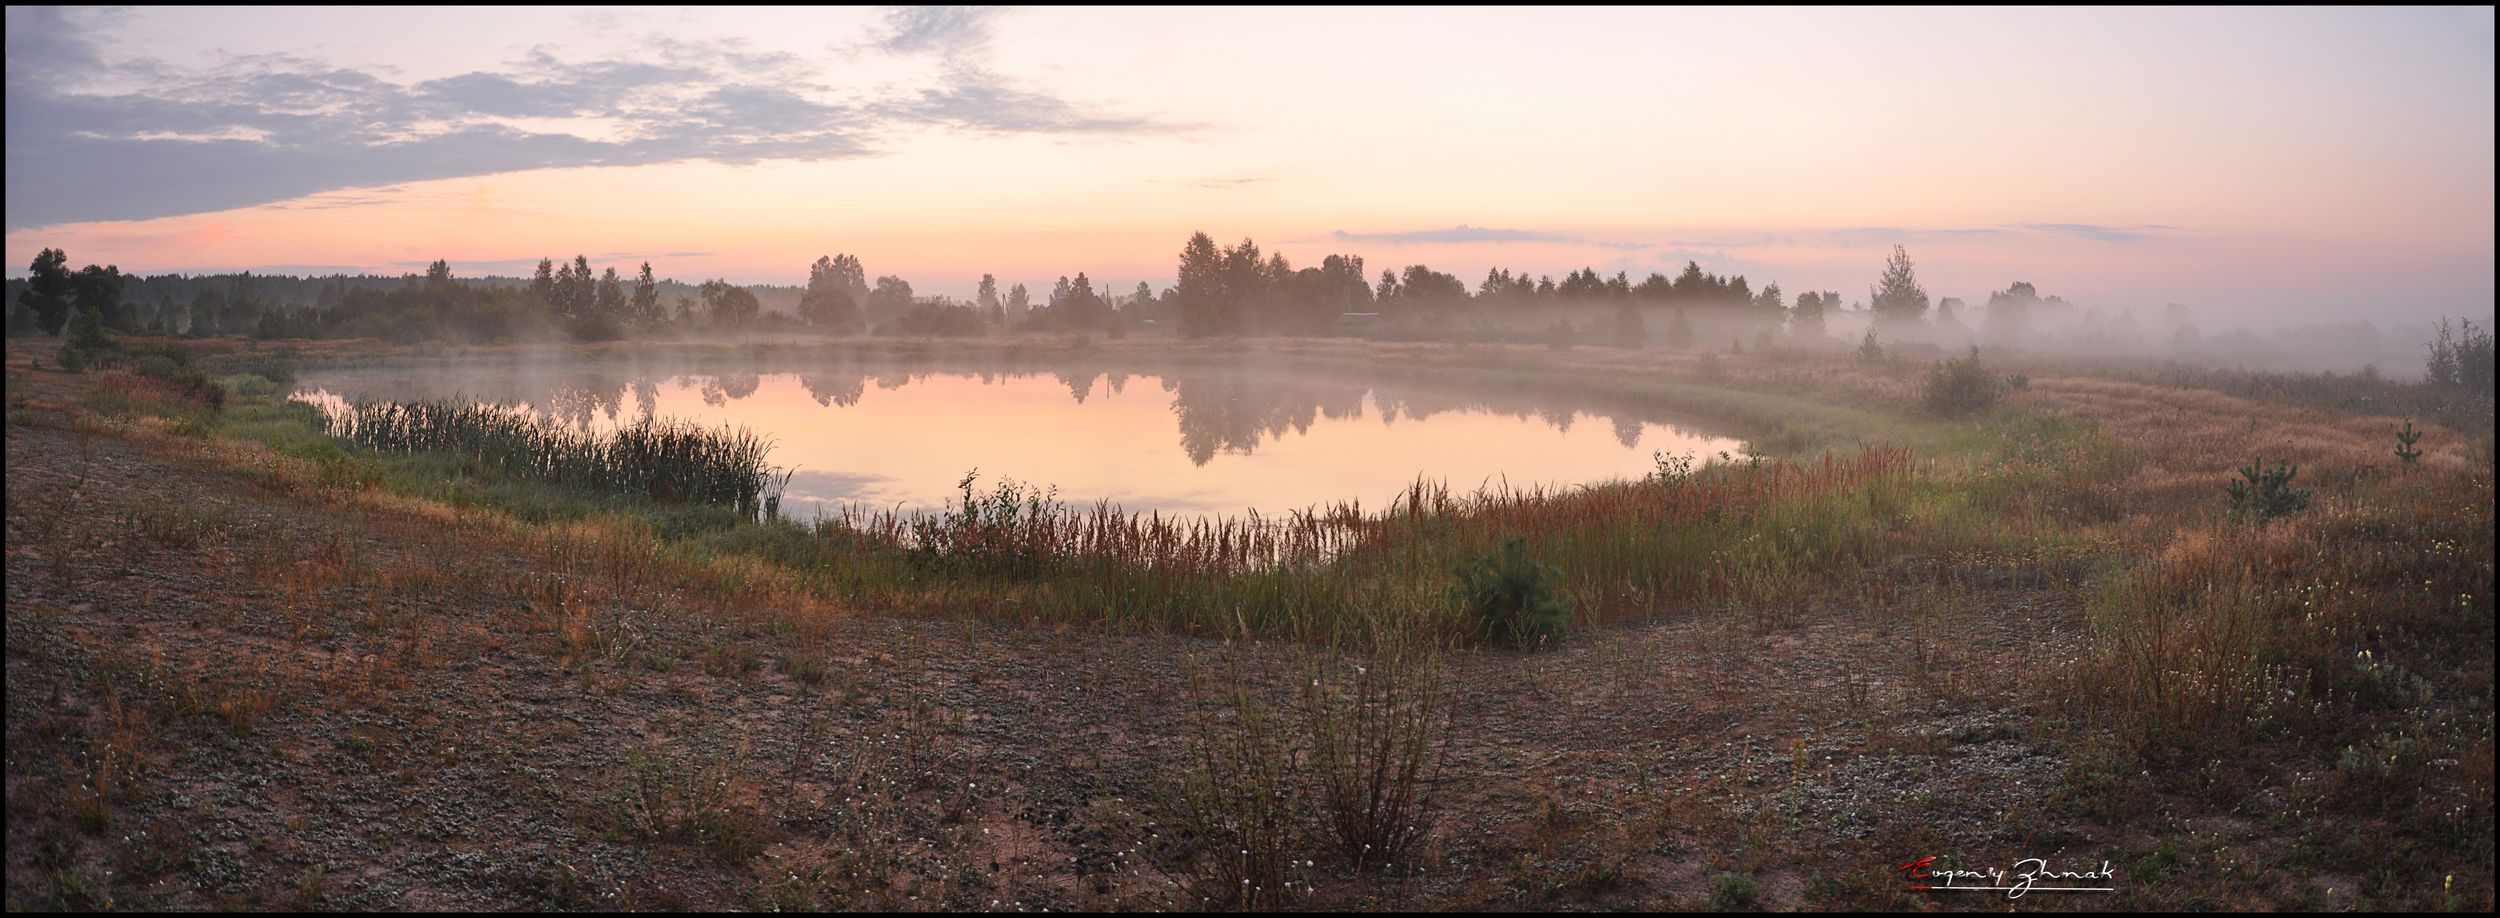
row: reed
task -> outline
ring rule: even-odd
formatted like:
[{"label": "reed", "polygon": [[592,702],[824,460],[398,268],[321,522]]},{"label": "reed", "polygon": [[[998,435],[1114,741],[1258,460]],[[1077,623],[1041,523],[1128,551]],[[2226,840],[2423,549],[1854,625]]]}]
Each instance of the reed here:
[{"label": "reed", "polygon": [[1539,534],[1514,551],[1555,570],[1581,620],[1604,620],[1713,599],[1738,599],[1790,588],[1806,573],[1849,569],[1880,551],[1883,513],[1918,474],[1907,449],[1868,446],[1852,457],[1826,456],[1812,462],[1768,461],[1564,490],[1498,488],[1463,494],[1420,480],[1380,512],[1347,503],[1270,518],[1257,515],[1212,519],[1127,512],[1106,503],[1078,508],[1010,480],[983,494],[967,475],[958,505],[934,512],[842,508],[762,553],[807,573],[822,590],[861,606],[1006,612],[1038,619],[1363,643],[1384,632],[1459,638],[1482,630],[1449,599],[1455,567],[1496,552],[1516,533]]},{"label": "reed", "polygon": [[479,471],[548,483],[601,496],[641,499],[663,504],[693,504],[733,507],[744,517],[754,518],[788,475],[765,462],[772,443],[744,429],[708,429],[684,421],[648,419],[606,434],[578,433],[514,408],[482,404],[450,402],[359,401],[329,414],[326,429],[331,436],[386,454],[444,453],[459,456]]}]

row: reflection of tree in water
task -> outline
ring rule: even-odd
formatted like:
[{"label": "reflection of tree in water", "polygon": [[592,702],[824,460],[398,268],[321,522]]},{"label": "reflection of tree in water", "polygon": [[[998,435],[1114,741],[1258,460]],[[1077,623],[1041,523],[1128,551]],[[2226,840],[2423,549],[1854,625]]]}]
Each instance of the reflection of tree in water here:
[{"label": "reflection of tree in water", "polygon": [[[1458,392],[1442,386],[1392,387],[1286,378],[1261,373],[1180,374],[1165,377],[1165,388],[1174,393],[1173,409],[1181,425],[1181,446],[1194,464],[1204,465],[1218,452],[1248,454],[1264,439],[1279,437],[1287,430],[1305,434],[1316,416],[1334,420],[1360,419],[1367,397],[1385,425],[1393,425],[1401,418],[1422,422],[1442,412],[1479,412],[1538,420],[1566,434],[1584,407],[1581,400],[1547,392]],[[1641,414],[1632,410],[1590,411],[1609,420],[1615,440],[1626,448],[1637,447],[1645,426]]]},{"label": "reflection of tree in water", "polygon": [[556,386],[546,400],[539,403],[545,406],[543,413],[548,418],[581,430],[591,430],[595,420],[602,417],[611,422],[615,421],[621,402],[621,392],[615,384],[604,380],[578,380]]},{"label": "reflection of tree in water", "polygon": [[702,378],[698,391],[705,404],[715,407],[722,407],[727,401],[743,399],[753,395],[760,386],[760,375],[752,373],[708,376]]},{"label": "reflection of tree in water", "polygon": [[1629,415],[1616,415],[1613,419],[1613,431],[1618,442],[1627,449],[1635,447],[1638,443],[1642,432],[1642,422]]},{"label": "reflection of tree in water", "polygon": [[350,398],[371,393],[535,405],[552,418],[586,429],[601,417],[614,424],[630,391],[640,417],[656,416],[660,382],[692,387],[706,404],[717,408],[758,393],[764,374],[788,374],[819,406],[848,408],[862,404],[872,381],[879,390],[898,390],[918,376],[932,374],[976,379],[985,385],[1048,378],[1064,386],[1073,402],[1085,405],[1099,390],[1118,395],[1134,375],[1154,379],[1171,395],[1182,449],[1194,464],[1205,465],[1219,452],[1248,454],[1264,440],[1307,429],[1319,419],[1360,419],[1370,403],[1387,425],[1404,418],[1422,421],[1444,411],[1472,411],[1536,420],[1567,434],[1582,411],[1606,419],[1617,442],[1634,449],[1655,405],[1566,389],[1507,387],[1420,379],[1389,368],[1363,374],[1243,365],[1114,365],[1106,359],[1000,354],[974,360],[843,356],[800,359],[728,359],[643,362],[630,367],[542,364],[504,369],[485,367],[451,373],[377,373],[331,388]]},{"label": "reflection of tree in water", "polygon": [[1280,437],[1287,428],[1303,434],[1322,413],[1331,419],[1359,417],[1368,387],[1357,385],[1332,386],[1308,383],[1281,383],[1273,378],[1237,373],[1210,376],[1190,375],[1166,377],[1164,387],[1175,395],[1172,408],[1179,421],[1182,449],[1195,465],[1204,465],[1219,451],[1247,454],[1264,438]]},{"label": "reflection of tree in water", "polygon": [[1091,393],[1094,381],[1100,374],[1096,372],[1063,371],[1055,374],[1056,378],[1068,388],[1075,402],[1080,405],[1084,403]]},{"label": "reflection of tree in water", "polygon": [[865,376],[858,374],[836,374],[804,374],[800,378],[801,385],[820,406],[852,407],[858,404],[865,391]]},{"label": "reflection of tree in water", "polygon": [[1538,416],[1546,423],[1560,432],[1568,433],[1578,413],[1568,407],[1549,405],[1538,409]]}]

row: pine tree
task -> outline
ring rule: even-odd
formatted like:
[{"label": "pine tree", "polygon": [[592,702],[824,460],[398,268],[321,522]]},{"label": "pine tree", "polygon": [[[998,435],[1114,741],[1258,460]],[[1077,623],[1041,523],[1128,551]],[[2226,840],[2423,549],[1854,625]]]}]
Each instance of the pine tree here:
[{"label": "pine tree", "polygon": [[1896,245],[1878,285],[1870,288],[1870,306],[1878,322],[1897,326],[1916,323],[1925,317],[1930,302],[1927,294],[1917,281],[1913,265],[1902,246]]}]

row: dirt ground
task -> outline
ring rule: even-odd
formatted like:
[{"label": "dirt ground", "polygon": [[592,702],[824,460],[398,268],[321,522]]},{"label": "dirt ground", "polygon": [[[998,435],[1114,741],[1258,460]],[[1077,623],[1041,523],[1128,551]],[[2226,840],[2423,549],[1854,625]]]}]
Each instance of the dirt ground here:
[{"label": "dirt ground", "polygon": [[[379,495],[298,489],[194,438],[75,414],[57,382],[12,373],[7,441],[7,900],[10,908],[319,909],[759,908],[1156,909],[1206,906],[1206,853],[1175,824],[1175,795],[1209,735],[1240,719],[1235,688],[1290,712],[1308,678],[1360,664],[1299,646],[812,609],[729,609],[685,591],[581,583],[597,576],[482,522]],[[2028,691],[2079,654],[2079,585],[2037,571],[1906,568],[1861,592],[1874,601],[1773,610],[1667,609],[1646,625],[1583,629],[1541,655],[1465,650],[1447,658],[1434,822],[1407,864],[1359,875],[1319,851],[1298,852],[1280,908],[2002,908],[1993,896],[1910,893],[1896,867],[1927,854],[2123,868],[2114,897],[2032,895],[2024,908],[2194,904],[2133,875],[2152,839],[2074,816],[2070,736]],[[2182,837],[2248,841],[2267,837],[2254,816],[2182,812],[2166,828]],[[2269,876],[2253,864],[2240,887],[2325,890],[2336,878]]]}]

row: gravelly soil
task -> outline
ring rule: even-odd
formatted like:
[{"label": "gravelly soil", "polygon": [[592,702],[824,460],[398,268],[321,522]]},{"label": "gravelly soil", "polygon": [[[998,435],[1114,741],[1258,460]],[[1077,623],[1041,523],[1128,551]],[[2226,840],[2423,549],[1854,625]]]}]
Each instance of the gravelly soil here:
[{"label": "gravelly soil", "polygon": [[[105,431],[42,408],[46,390],[14,380],[7,438],[7,893],[10,907],[434,909],[839,907],[1192,908],[1190,853],[1161,802],[1193,759],[1199,723],[1229,719],[1234,685],[1287,706],[1318,654],[1300,646],[825,612],[832,624],[794,636],[773,617],[673,593],[568,599],[537,587],[545,560],[376,496],[289,492],[176,436]],[[2074,654],[2074,601],[2062,590],[1963,579],[1953,589],[1891,590],[1873,608],[1666,611],[1651,625],[1585,630],[1545,655],[1469,652],[1450,658],[1438,822],[1402,878],[1356,877],[1315,864],[1295,905],[1587,908],[1707,907],[1717,874],[1753,872],[1768,908],[1809,904],[1809,882],[1888,890],[1899,845],[2095,850],[2091,829],[2027,821],[2021,804],[2059,783],[2066,762],[2016,683]],[[595,636],[569,643],[560,615],[570,613]]]}]

